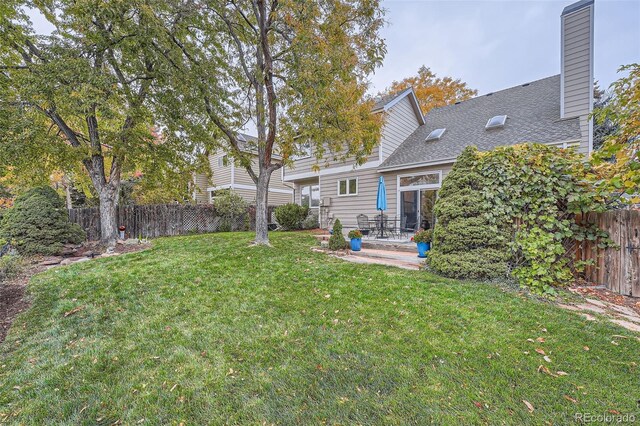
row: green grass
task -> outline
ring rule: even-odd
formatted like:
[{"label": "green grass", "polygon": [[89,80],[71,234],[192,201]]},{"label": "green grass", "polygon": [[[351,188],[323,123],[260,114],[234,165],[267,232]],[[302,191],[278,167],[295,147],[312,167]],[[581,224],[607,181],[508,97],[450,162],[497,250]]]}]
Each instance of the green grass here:
[{"label": "green grass", "polygon": [[[578,315],[493,285],[447,280],[422,272],[348,263],[309,250],[314,238],[302,233],[272,233],[273,248],[247,247],[252,234],[236,233],[159,239],[148,251],[79,264],[50,271],[31,280],[32,308],[18,318],[0,350],[0,422],[27,424],[110,424],[119,420],[128,425],[145,419],[145,424],[408,424],[562,424],[572,422],[576,412],[605,413],[610,410],[640,415],[636,402],[640,397],[640,342],[633,334],[603,321],[589,322]],[[569,375],[556,377],[537,371],[540,364]],[[547,363],[534,349],[542,348],[553,362]],[[64,317],[64,313],[81,306],[80,312]],[[523,399],[536,407],[530,414]],[[545,343],[527,341],[542,337]]]}]

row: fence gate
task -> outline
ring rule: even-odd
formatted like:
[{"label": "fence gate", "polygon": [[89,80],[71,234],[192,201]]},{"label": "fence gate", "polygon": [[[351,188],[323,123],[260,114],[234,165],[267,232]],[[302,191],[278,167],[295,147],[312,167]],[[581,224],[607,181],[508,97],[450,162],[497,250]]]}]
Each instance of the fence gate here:
[{"label": "fence gate", "polygon": [[587,280],[604,285],[610,290],[627,296],[640,297],[640,210],[615,210],[603,213],[588,215],[587,219],[591,222],[596,223],[604,230],[608,232],[611,238],[618,248],[598,249],[595,243],[583,243],[580,256],[583,260],[594,259],[596,264],[587,268],[586,273]]}]

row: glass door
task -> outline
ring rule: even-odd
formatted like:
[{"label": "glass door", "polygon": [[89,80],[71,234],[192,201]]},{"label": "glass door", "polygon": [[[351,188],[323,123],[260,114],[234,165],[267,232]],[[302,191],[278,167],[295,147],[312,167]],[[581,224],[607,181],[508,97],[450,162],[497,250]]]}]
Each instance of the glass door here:
[{"label": "glass door", "polygon": [[400,194],[400,201],[401,213],[400,211],[401,226],[405,229],[417,229],[419,214],[419,205],[420,191],[402,191]]},{"label": "glass door", "polygon": [[432,229],[435,223],[435,218],[434,207],[437,197],[437,190],[433,189],[424,189],[420,191],[420,207],[419,211],[420,215],[420,228],[425,229]]}]

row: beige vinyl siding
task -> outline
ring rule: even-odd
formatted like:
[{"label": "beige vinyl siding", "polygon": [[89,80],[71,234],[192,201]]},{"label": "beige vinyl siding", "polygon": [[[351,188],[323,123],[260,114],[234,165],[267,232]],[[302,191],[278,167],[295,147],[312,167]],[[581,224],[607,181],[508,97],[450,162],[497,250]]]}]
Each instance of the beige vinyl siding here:
[{"label": "beige vinyl siding", "polygon": [[419,125],[418,119],[411,103],[409,96],[406,96],[395,105],[386,113],[384,126],[382,131],[382,135],[380,148],[382,153],[381,160],[383,161],[391,155],[400,145]]},{"label": "beige vinyl siding", "polygon": [[202,173],[198,173],[194,175],[194,181],[195,185],[194,192],[194,199],[196,203],[200,204],[204,204],[209,203],[209,195],[207,189],[210,183],[207,178],[206,174]]},{"label": "beige vinyl siding", "polygon": [[[268,197],[268,205],[276,206],[286,204],[292,201],[292,194],[287,194],[275,192],[269,192]],[[255,205],[256,201],[256,191],[247,189],[233,189],[233,191],[242,197],[245,201],[251,205]]]},{"label": "beige vinyl siding", "polygon": [[[343,173],[320,176],[320,199],[331,198],[331,206],[321,208],[321,224],[339,219],[345,229],[352,229],[357,227],[357,215],[362,213],[368,215],[371,220],[377,214],[376,207],[376,200],[379,174],[375,168],[360,170]],[[357,177],[358,181],[358,195],[338,196],[338,180]],[[385,183],[387,190],[387,202],[390,210],[385,213],[395,215],[395,179],[388,179],[385,174]]]},{"label": "beige vinyl siding", "polygon": [[591,24],[593,9],[591,6],[563,16],[563,71],[564,81],[564,117],[568,118],[588,114],[590,110],[591,94],[593,84],[591,80],[592,68]]},{"label": "beige vinyl siding", "polygon": [[[293,166],[287,167],[285,170],[285,176],[290,175],[295,175],[303,173],[309,173],[313,172],[313,167],[316,163],[322,170],[334,167],[338,167],[355,164],[355,160],[351,159],[340,161],[333,160],[333,154],[329,152],[325,152],[322,159],[319,160],[314,156],[298,160],[295,160]],[[375,146],[366,161],[379,161],[379,146]]]},{"label": "beige vinyl siding", "polygon": [[[256,185],[244,167],[237,165],[235,166],[233,184],[249,185],[254,186]],[[282,182],[282,172],[279,168],[271,174],[269,189],[279,189],[292,191],[293,185],[292,183],[286,184]],[[257,157],[252,158],[252,170],[257,174],[258,172]]]},{"label": "beige vinyl siding", "polygon": [[[379,213],[376,209],[376,201],[379,176],[384,176],[387,196],[387,209],[385,213],[391,218],[399,218],[397,184],[399,175],[417,175],[427,172],[434,172],[441,171],[443,180],[450,171],[453,163],[448,164],[422,167],[391,172],[378,173],[375,169],[370,169],[345,173],[320,176],[320,194],[323,199],[327,197],[331,198],[331,206],[321,208],[321,226],[326,226],[337,219],[341,221],[345,230],[357,228],[357,215],[363,213],[372,219]],[[338,196],[338,180],[358,177],[358,194],[354,196]],[[296,200],[299,204],[299,195]]]},{"label": "beige vinyl siding", "polygon": [[228,159],[227,166],[219,166],[219,160],[226,155],[223,151],[217,151],[217,152],[209,156],[209,163],[211,168],[212,174],[212,186],[220,186],[227,185],[231,184],[231,159],[229,156]]}]

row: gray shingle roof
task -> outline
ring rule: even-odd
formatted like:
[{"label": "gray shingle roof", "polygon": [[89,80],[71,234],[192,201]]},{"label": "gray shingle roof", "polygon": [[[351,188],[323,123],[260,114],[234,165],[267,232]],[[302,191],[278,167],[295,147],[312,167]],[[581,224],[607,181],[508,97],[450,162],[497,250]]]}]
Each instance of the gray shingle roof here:
[{"label": "gray shingle roof", "polygon": [[[426,124],[419,127],[378,167],[382,169],[456,158],[466,146],[475,145],[482,152],[496,147],[527,142],[545,143],[578,140],[581,136],[578,118],[560,120],[560,76],[557,75],[478,97],[452,105],[431,110],[425,117]],[[505,127],[491,130],[484,129],[488,120],[497,115],[508,115]],[[444,135],[438,140],[425,142],[426,137],[436,128],[446,128]]]}]

